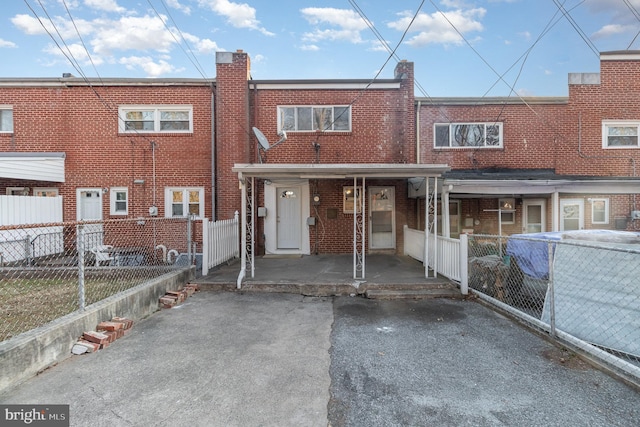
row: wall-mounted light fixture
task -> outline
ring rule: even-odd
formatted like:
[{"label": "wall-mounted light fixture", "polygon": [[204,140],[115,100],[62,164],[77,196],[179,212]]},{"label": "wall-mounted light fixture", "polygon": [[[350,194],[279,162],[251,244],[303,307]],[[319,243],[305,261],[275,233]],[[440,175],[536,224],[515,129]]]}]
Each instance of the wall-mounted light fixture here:
[{"label": "wall-mounted light fixture", "polygon": [[102,190],[103,194],[107,194],[109,190],[109,188],[108,187],[104,187]]}]

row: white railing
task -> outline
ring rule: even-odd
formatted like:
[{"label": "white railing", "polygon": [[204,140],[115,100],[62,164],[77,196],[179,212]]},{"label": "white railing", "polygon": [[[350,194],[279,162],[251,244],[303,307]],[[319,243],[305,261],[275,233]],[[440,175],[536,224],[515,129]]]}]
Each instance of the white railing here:
[{"label": "white railing", "polygon": [[207,218],[203,219],[203,253],[202,274],[207,275],[210,269],[234,258],[238,258],[240,254],[239,241],[239,213],[236,211],[233,219],[210,222]]},{"label": "white railing", "polygon": [[[467,294],[468,273],[467,275],[468,240],[466,235],[461,235],[461,240],[439,236],[429,235],[429,267],[435,269],[437,274],[440,274],[450,279],[460,283],[461,291],[463,294]],[[404,228],[404,253],[424,263],[425,245],[425,236],[424,231],[411,229],[406,226]],[[433,254],[437,252],[437,263],[434,263]],[[435,250],[437,242],[437,251]]]}]

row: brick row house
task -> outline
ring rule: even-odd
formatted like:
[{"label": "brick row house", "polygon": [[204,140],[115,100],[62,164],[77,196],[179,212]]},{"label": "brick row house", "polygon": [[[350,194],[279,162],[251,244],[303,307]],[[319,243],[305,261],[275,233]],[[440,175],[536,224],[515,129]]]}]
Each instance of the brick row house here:
[{"label": "brick row house", "polygon": [[569,97],[493,98],[417,98],[416,103],[420,145],[420,162],[446,163],[453,169],[442,179],[447,215],[443,215],[444,234],[456,237],[461,233],[505,234],[594,229],[639,230],[640,214],[637,196],[640,192],[637,163],[640,158],[638,135],[640,123],[640,51],[602,52],[600,59],[601,73],[571,73],[568,77]]},{"label": "brick row house", "polygon": [[[431,220],[443,235],[455,237],[464,232],[502,234],[586,228],[636,229],[640,222],[636,200],[640,187],[636,167],[640,118],[640,52],[610,52],[601,54],[601,73],[569,75],[569,96],[549,98],[422,98],[414,96],[413,62],[399,61],[392,79],[360,80],[252,80],[249,56],[241,51],[216,53],[216,79],[84,79],[70,76],[48,79],[0,79],[0,194],[64,196],[64,221],[148,216],[151,212],[165,218],[193,213],[199,218],[224,219],[243,211],[243,240],[253,254],[403,253],[403,226],[422,230]],[[434,213],[433,197],[440,199],[437,217]]]}]

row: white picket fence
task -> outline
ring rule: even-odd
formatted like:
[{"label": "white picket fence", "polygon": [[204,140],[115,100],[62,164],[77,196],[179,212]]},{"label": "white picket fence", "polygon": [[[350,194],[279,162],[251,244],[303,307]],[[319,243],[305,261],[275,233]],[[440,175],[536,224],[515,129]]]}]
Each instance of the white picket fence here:
[{"label": "white picket fence", "polygon": [[239,213],[236,211],[233,219],[223,220],[212,222],[205,218],[202,223],[203,227],[203,253],[202,274],[206,276],[210,269],[230,260],[235,258],[239,258],[240,253],[239,242]]},{"label": "white picket fence", "polygon": [[[462,234],[460,239],[456,239],[439,236],[429,235],[429,257],[428,264],[435,272],[459,283],[463,294],[467,294],[468,274],[468,237]],[[425,231],[417,230],[404,226],[404,253],[407,255],[424,263],[425,245]]]},{"label": "white picket fence", "polygon": [[62,226],[47,226],[46,224],[60,223],[63,221],[62,196],[50,197],[20,196],[12,196],[0,195],[0,226],[24,226],[0,231],[0,264],[16,262],[59,253],[64,251]]}]

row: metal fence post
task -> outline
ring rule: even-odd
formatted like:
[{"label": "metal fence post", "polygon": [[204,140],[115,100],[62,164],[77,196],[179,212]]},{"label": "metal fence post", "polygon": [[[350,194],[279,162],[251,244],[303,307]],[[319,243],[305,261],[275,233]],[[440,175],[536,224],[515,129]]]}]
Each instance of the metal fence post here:
[{"label": "metal fence post", "polygon": [[192,221],[193,215],[189,213],[187,220],[187,245],[188,257],[189,263],[190,265],[194,263],[195,256],[192,252]]},{"label": "metal fence post", "polygon": [[77,244],[78,266],[78,292],[79,310],[84,312],[85,306],[85,266],[84,251],[85,253],[84,244],[84,225],[80,223],[77,227]]},{"label": "metal fence post", "polygon": [[549,283],[548,287],[549,297],[550,321],[550,332],[551,336],[556,337],[555,322],[555,306],[554,283],[553,253],[553,243],[548,241],[548,277]]},{"label": "metal fence post", "polygon": [[459,263],[460,273],[460,290],[463,295],[468,295],[468,246],[469,240],[467,234],[461,234],[460,237]]}]

